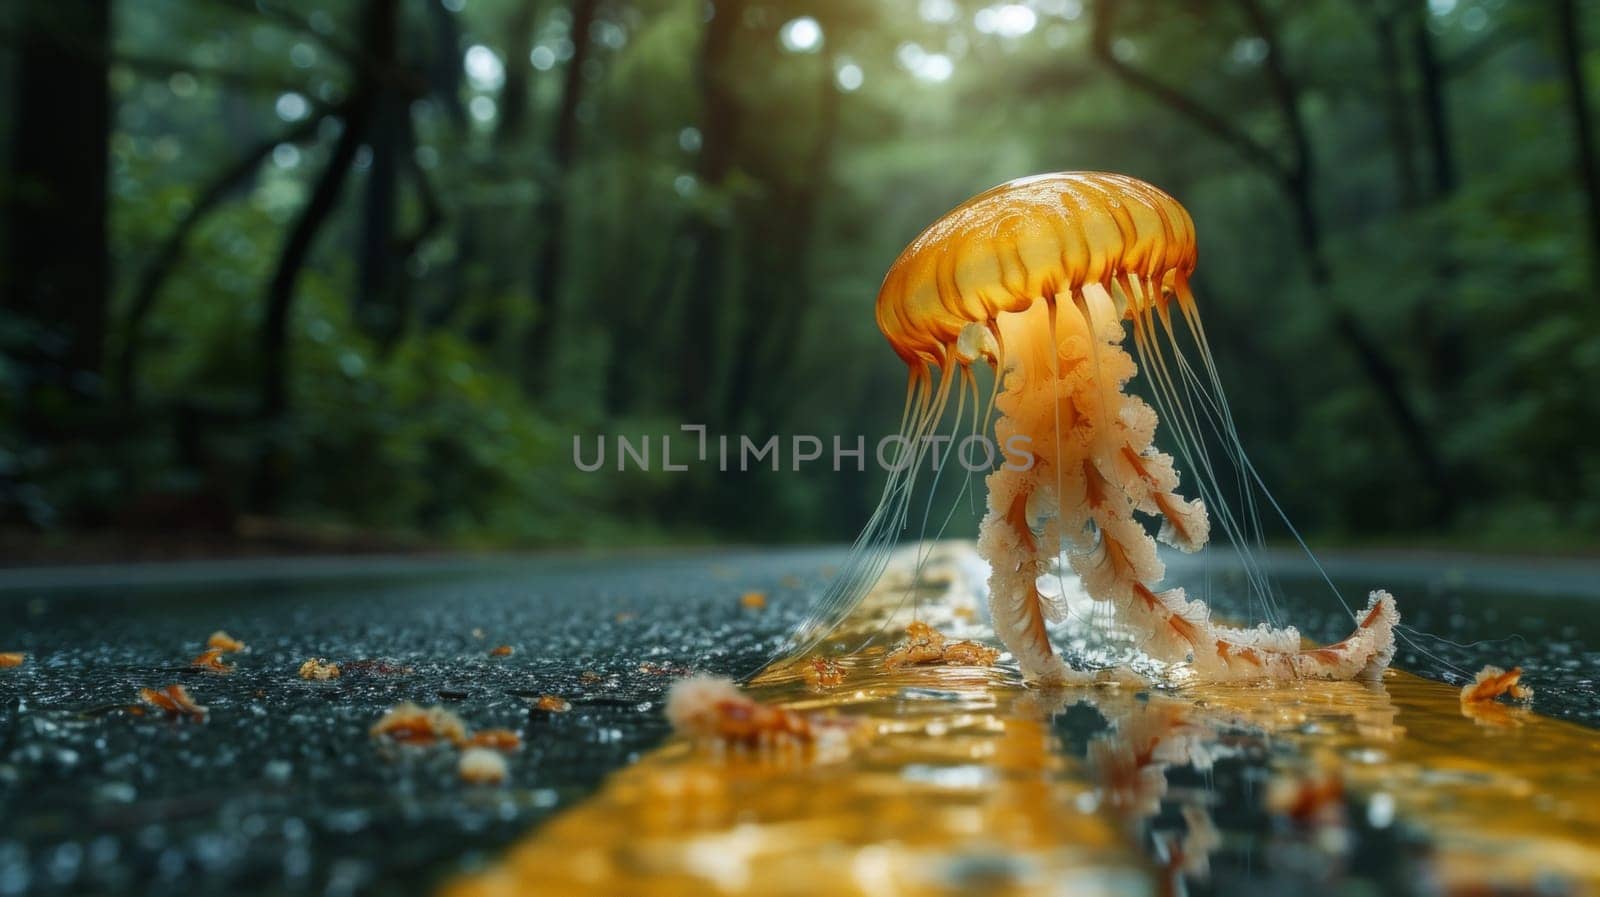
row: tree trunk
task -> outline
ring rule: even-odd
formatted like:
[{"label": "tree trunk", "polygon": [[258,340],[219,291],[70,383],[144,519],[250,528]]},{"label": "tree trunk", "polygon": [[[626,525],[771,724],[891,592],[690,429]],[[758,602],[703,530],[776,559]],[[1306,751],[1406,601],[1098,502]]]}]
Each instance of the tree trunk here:
[{"label": "tree trunk", "polygon": [[[611,349],[605,379],[606,411],[613,416],[621,416],[640,407],[646,396],[671,399],[670,390],[676,385],[661,382],[662,359],[667,358],[674,367],[679,361],[679,354],[670,350],[670,340],[663,338],[659,316],[680,292],[686,265],[692,253],[686,228],[675,222],[662,230],[669,234],[646,276],[631,275],[617,287],[617,311],[611,327]],[[628,240],[635,244],[635,254],[626,257],[645,257],[635,228],[630,228]],[[660,392],[664,386],[670,389],[665,395]],[[621,219],[628,220],[626,210]]]},{"label": "tree trunk", "polygon": [[108,302],[107,183],[110,106],[107,70],[111,40],[111,3],[106,0],[60,0],[20,4],[16,15],[18,44],[12,133],[11,174],[5,224],[6,240],[11,249],[3,271],[5,308],[38,330],[14,356],[33,369],[38,380],[75,393],[96,392],[101,371]]},{"label": "tree trunk", "polygon": [[1415,0],[1411,16],[1414,54],[1417,66],[1428,148],[1432,163],[1432,177],[1435,196],[1442,197],[1452,195],[1459,183],[1441,67],[1428,25],[1429,10],[1427,0]]},{"label": "tree trunk", "polygon": [[[457,249],[451,272],[447,298],[431,317],[436,325],[453,319],[466,309],[464,332],[467,339],[490,354],[499,355],[507,347],[504,322],[510,315],[507,306],[517,301],[528,273],[522,255],[509,241],[526,242],[539,236],[537,218],[525,227],[520,221],[511,233],[500,209],[487,210],[470,204],[463,207],[454,238]],[[529,61],[540,0],[520,0],[505,21],[506,47],[505,78],[492,140],[497,151],[476,167],[478,176],[497,181],[510,174],[525,175],[527,138],[532,110],[532,67]],[[459,53],[451,47],[452,72],[461,71]],[[465,134],[470,124],[463,118],[460,130]]]},{"label": "tree trunk", "polygon": [[589,34],[597,12],[598,0],[575,0],[570,36],[575,50],[565,69],[561,98],[553,138],[551,184],[536,216],[536,224],[543,226],[544,234],[536,259],[533,280],[533,292],[538,311],[528,338],[528,385],[535,394],[542,394],[547,389],[559,342],[563,265],[567,243],[566,215],[571,169],[575,161],[579,128],[578,109],[584,93],[585,69],[592,45]]},{"label": "tree trunk", "polygon": [[1400,208],[1410,210],[1417,206],[1420,198],[1418,192],[1419,181],[1411,113],[1403,76],[1404,68],[1400,50],[1396,16],[1384,0],[1372,0],[1369,15],[1376,49],[1385,121],[1397,198]]},{"label": "tree trunk", "polygon": [[1597,164],[1587,78],[1583,62],[1582,25],[1576,0],[1558,0],[1558,34],[1562,68],[1566,84],[1568,107],[1574,133],[1574,167],[1584,189],[1586,214],[1590,240],[1590,262],[1596,288],[1600,292],[1600,170]]},{"label": "tree trunk", "polygon": [[[1431,173],[1431,198],[1436,203],[1448,200],[1457,192],[1460,180],[1452,136],[1444,70],[1435,48],[1428,22],[1430,14],[1427,0],[1412,0],[1409,15]],[[1458,268],[1450,248],[1449,231],[1444,231],[1428,241],[1427,252],[1435,283],[1435,296],[1425,298],[1416,311],[1413,321],[1429,384],[1441,392],[1453,391],[1459,386],[1462,364],[1460,353],[1460,327],[1451,321],[1451,306],[1435,297],[1453,294]]]},{"label": "tree trunk", "polygon": [[[680,409],[691,421],[715,426],[719,406],[714,393],[717,381],[716,358],[722,307],[727,286],[727,224],[697,212],[688,225],[687,234],[690,242],[684,328],[680,338],[690,349],[682,354],[682,378],[679,385]],[[746,0],[712,0],[698,60],[698,80],[702,98],[701,149],[695,167],[700,190],[711,192],[723,191],[733,166],[742,113],[727,66],[734,48]]]},{"label": "tree trunk", "polygon": [[494,137],[495,144],[502,148],[510,146],[523,136],[529,117],[531,94],[530,60],[535,15],[540,4],[539,0],[522,0],[505,22],[506,46],[505,76]]},{"label": "tree trunk", "polygon": [[815,227],[820,197],[825,195],[839,123],[840,92],[835,83],[835,59],[825,54],[819,57],[814,139],[798,176],[779,190],[779,213],[773,223],[787,241],[757,239],[759,245],[774,247],[781,259],[759,268],[766,287],[778,300],[770,310],[746,307],[733,353],[735,364],[724,419],[737,424],[747,423],[754,432],[770,432],[792,402],[793,394],[783,383],[815,295],[812,274]]},{"label": "tree trunk", "polygon": [[400,154],[406,151],[407,110],[403,98],[385,94],[375,99],[370,141],[371,165],[367,172],[361,210],[355,321],[385,349],[393,344],[403,329],[404,313],[398,300],[400,272],[396,241],[396,225],[399,212]]},{"label": "tree trunk", "polygon": [[398,0],[373,0],[366,12],[363,43],[369,69],[363,80],[367,80],[373,114],[365,143],[372,155],[363,197],[358,255],[358,280],[355,305],[355,321],[385,349],[392,346],[403,328],[404,310],[398,304],[399,263],[395,236],[402,155],[409,152],[409,99],[402,90],[398,42],[399,13]]}]

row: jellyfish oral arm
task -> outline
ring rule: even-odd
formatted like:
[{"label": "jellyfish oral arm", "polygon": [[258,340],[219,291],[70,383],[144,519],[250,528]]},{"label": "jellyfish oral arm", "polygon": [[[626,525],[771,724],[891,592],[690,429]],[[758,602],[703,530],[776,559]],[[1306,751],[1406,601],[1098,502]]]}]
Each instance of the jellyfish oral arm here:
[{"label": "jellyfish oral arm", "polygon": [[1042,470],[1037,463],[1028,472],[1002,468],[988,477],[989,510],[980,527],[978,551],[990,564],[989,593],[991,617],[996,633],[1013,655],[1027,680],[1048,686],[1085,683],[1085,674],[1071,670],[1054,650],[1049,637],[1048,623],[1059,621],[1062,607],[1044,598],[1038,588],[1038,579],[1047,573],[1054,555],[1041,551],[1027,515],[1027,505],[1044,489],[1028,476]]},{"label": "jellyfish oral arm", "polygon": [[1135,633],[1145,654],[1167,662],[1188,664],[1197,675],[1210,680],[1257,678],[1352,678],[1382,671],[1393,651],[1394,603],[1387,593],[1375,593],[1354,634],[1337,644],[1303,651],[1294,628],[1234,628],[1213,623],[1207,605],[1187,597],[1181,588],[1157,589],[1166,571],[1141,516],[1160,519],[1160,540],[1184,551],[1198,551],[1209,538],[1210,522],[1204,502],[1182,498],[1172,458],[1152,446],[1158,421],[1152,408],[1124,390],[1136,367],[1121,343],[1126,334],[1107,291],[1094,284],[1071,295],[1038,302],[1026,311],[1000,316],[1001,343],[1011,353],[1003,368],[996,436],[1003,441],[1019,432],[1031,435],[1036,461],[1027,471],[1001,468],[988,476],[989,510],[980,527],[979,552],[991,564],[990,601],[995,628],[1029,680],[1047,685],[1082,681],[1052,649],[1047,624],[1060,618],[1061,609],[1040,594],[1037,584],[1063,550],[1090,597],[1110,604],[1115,620]]}]

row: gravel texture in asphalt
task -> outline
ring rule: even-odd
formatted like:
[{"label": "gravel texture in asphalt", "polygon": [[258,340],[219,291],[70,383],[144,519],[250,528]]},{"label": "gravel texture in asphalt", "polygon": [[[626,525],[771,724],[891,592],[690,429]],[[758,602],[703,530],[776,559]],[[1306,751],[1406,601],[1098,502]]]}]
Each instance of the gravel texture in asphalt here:
[{"label": "gravel texture in asphalt", "polygon": [[[0,894],[425,893],[439,878],[517,836],[665,737],[660,699],[671,679],[689,669],[745,674],[776,649],[840,553],[836,551],[726,552],[474,562],[258,562],[152,573],[135,567],[54,583],[36,578],[0,592],[0,651],[27,651],[25,665],[0,672]],[[403,701],[446,706],[473,729],[504,728],[520,733],[524,748],[510,755],[506,787],[464,785],[453,746],[399,749],[367,734],[384,709]],[[181,683],[208,712],[204,722],[129,712],[141,688]],[[228,675],[195,671],[189,665],[216,629],[247,643],[249,651],[222,658],[236,668]],[[341,677],[307,682],[296,674],[303,661],[320,656],[341,666]],[[570,702],[566,713],[536,708],[544,694]],[[746,606],[746,592],[762,593],[761,607]]]},{"label": "gravel texture in asphalt", "polygon": [[[691,669],[738,675],[752,671],[777,649],[843,556],[843,548],[465,560],[408,559],[263,561],[61,571],[10,571],[0,576],[0,651],[26,651],[24,665],[0,671],[0,894],[421,894],[592,791],[599,780],[666,737],[659,701],[671,680]],[[1329,565],[1347,598],[1359,607],[1368,588],[1392,589],[1414,634],[1400,647],[1395,664],[1433,678],[1461,681],[1450,666],[1523,665],[1542,712],[1593,725],[1600,719],[1592,672],[1600,662],[1591,610],[1600,593],[1595,566],[1412,557]],[[447,707],[473,729],[506,728],[521,735],[504,787],[461,782],[454,746],[399,749],[368,734],[384,710],[403,701]],[[1305,634],[1324,640],[1341,637],[1350,625],[1309,568],[1282,565],[1282,604]],[[1177,559],[1171,576],[1237,618],[1260,618],[1233,573]],[[203,723],[136,711],[139,688],[182,684],[208,712]],[[190,666],[215,630],[225,630],[250,648],[224,657],[233,673],[206,673]],[[1247,776],[1260,760],[1218,768],[1208,785],[1223,805],[1257,787]],[[1066,750],[1078,754],[1105,722],[1081,709],[1055,720]],[[306,682],[296,672],[311,658],[325,658],[343,669],[338,679]],[[1228,870],[1254,868],[1247,857],[1217,869],[1217,884],[1243,881]],[[571,703],[566,712],[541,711],[535,702],[547,694]]]}]

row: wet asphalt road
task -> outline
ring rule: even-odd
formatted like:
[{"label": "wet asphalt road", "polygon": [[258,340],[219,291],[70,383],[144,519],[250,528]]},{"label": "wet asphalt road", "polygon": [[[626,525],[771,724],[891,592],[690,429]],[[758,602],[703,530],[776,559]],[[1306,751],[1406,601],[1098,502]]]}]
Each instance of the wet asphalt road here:
[{"label": "wet asphalt road", "polygon": [[[0,575],[0,650],[27,650],[29,664],[0,674],[0,894],[421,894],[454,871],[478,862],[665,737],[659,702],[667,683],[688,668],[737,674],[755,669],[779,644],[842,555],[836,548],[474,560],[260,561],[108,570],[12,571]],[[1520,632],[1524,639],[1459,648],[1424,638],[1400,650],[1398,665],[1441,679],[1451,671],[1419,648],[1474,669],[1485,662],[1524,664],[1544,711],[1594,725],[1600,716],[1592,679],[1600,661],[1599,578],[1593,565],[1416,558],[1334,564],[1335,579],[1356,599],[1376,585],[1395,591],[1408,622],[1461,643]],[[473,727],[515,728],[527,746],[511,758],[511,786],[473,789],[457,781],[452,749],[393,752],[373,743],[366,730],[385,708],[402,700],[448,705]],[[127,714],[139,687],[182,682],[211,713],[203,725]],[[192,672],[187,663],[218,628],[250,644],[228,676]],[[1326,607],[1295,607],[1295,622],[1316,638],[1336,638],[1349,623]],[[1189,566],[1173,573],[1228,609],[1229,574]],[[347,675],[330,683],[302,682],[294,672],[310,656],[344,664]],[[541,693],[567,697],[573,710],[553,715],[529,707]],[[1063,718],[1062,742],[1070,748],[1097,727]],[[1288,564],[1283,581],[1291,594],[1310,585],[1309,572]],[[739,597],[751,590],[766,593],[765,609],[743,608]],[[509,658],[488,655],[501,643],[514,647]]]},{"label": "wet asphalt road", "polygon": [[[592,789],[601,777],[659,742],[667,732],[658,704],[666,685],[686,668],[742,673],[759,666],[793,624],[835,551],[477,561],[250,562],[185,569],[112,571],[108,580],[73,570],[62,576],[17,572],[0,592],[0,642],[32,655],[24,668],[0,672],[0,894],[419,894]],[[453,750],[385,751],[366,732],[385,707],[405,700],[449,706],[475,728],[504,727],[520,731],[527,746],[511,758],[511,787],[469,788],[457,781]],[[203,724],[131,716],[117,707],[135,702],[138,687],[180,682],[211,712]],[[249,644],[231,676],[191,672],[187,663],[218,628]],[[347,674],[329,683],[301,681],[295,671],[310,656],[343,664]],[[528,696],[561,695],[573,704],[564,715],[531,709]],[[766,592],[765,609],[742,608],[739,596],[750,589]],[[514,647],[510,657],[488,656],[501,643]]]}]

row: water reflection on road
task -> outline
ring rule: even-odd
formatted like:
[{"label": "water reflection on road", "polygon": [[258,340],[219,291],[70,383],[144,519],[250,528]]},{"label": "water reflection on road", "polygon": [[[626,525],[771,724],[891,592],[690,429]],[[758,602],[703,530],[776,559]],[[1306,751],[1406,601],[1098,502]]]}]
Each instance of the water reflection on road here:
[{"label": "water reflection on road", "polygon": [[[1600,780],[1592,765],[1600,747],[1594,731],[1508,707],[1463,716],[1454,688],[1395,671],[1380,684],[1326,683],[1181,688],[1114,685],[1048,691],[1024,688],[1009,668],[882,667],[882,639],[839,656],[845,682],[823,691],[807,684],[798,665],[774,665],[751,684],[758,698],[802,710],[831,710],[865,719],[877,735],[845,756],[721,754],[678,740],[612,777],[596,797],[557,818],[485,872],[453,884],[450,897],[538,892],[660,894],[990,894],[1347,893],[1353,888],[1399,893],[1513,891],[1588,892],[1600,882]],[[894,629],[910,612],[959,638],[983,635],[969,560],[956,546],[914,578],[900,564],[832,642],[842,647]],[[1071,615],[1057,642],[1091,655],[1100,649],[1094,633],[1074,632]]]}]

